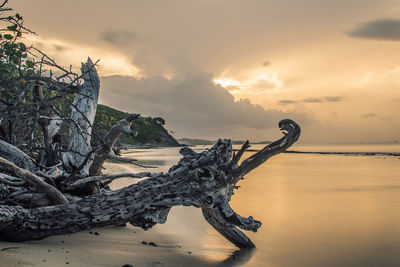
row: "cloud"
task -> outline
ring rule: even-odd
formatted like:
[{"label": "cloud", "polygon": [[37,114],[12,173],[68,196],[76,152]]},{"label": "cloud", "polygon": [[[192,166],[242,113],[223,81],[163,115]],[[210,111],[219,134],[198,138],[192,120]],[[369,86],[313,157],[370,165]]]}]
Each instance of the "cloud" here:
[{"label": "cloud", "polygon": [[344,98],[340,96],[324,96],[326,97],[316,98],[307,98],[302,101],[302,102],[309,103],[315,103],[332,102],[339,102],[343,101]]},{"label": "cloud", "polygon": [[135,33],[134,33],[130,31],[124,31],[111,30],[104,32],[100,35],[102,40],[115,45],[128,45],[132,43],[138,39]]},{"label": "cloud", "polygon": [[285,100],[281,100],[280,99],[279,104],[284,105],[297,103],[298,102],[293,100],[289,100],[283,99]]},{"label": "cloud", "polygon": [[323,102],[323,99],[319,98],[307,98],[305,99],[301,102],[312,103],[319,103]]},{"label": "cloud", "polygon": [[213,75],[209,73],[196,73],[169,80],[161,76],[154,76],[147,78],[139,79],[123,76],[110,76],[101,78],[102,84],[100,102],[130,112],[137,112],[145,115],[160,116],[166,119],[169,129],[174,131],[178,136],[197,137],[204,137],[211,138],[232,136],[234,132],[238,138],[241,134],[246,137],[242,129],[247,128],[263,131],[271,128],[275,128],[279,120],[286,118],[300,120],[303,124],[309,122],[305,115],[294,112],[288,113],[274,109],[266,110],[261,106],[252,104],[247,98],[236,101],[232,95],[222,87],[213,83]]},{"label": "cloud", "polygon": [[366,114],[364,114],[363,113],[362,118],[370,118],[375,117],[378,115],[375,113],[370,113]]},{"label": "cloud", "polygon": [[274,80],[260,79],[255,81],[251,84],[247,90],[251,92],[263,92],[269,90],[270,90],[281,87],[280,86],[280,84],[279,84]]},{"label": "cloud", "polygon": [[360,38],[368,39],[389,40],[400,41],[400,20],[393,19],[389,18],[380,19],[363,23],[359,25],[352,30],[346,33],[350,36]]},{"label": "cloud", "polygon": [[325,101],[328,102],[341,102],[343,99],[343,97],[337,96],[328,96],[324,97]]},{"label": "cloud", "polygon": [[284,105],[293,104],[301,102],[306,103],[314,103],[333,102],[340,102],[344,100],[344,97],[340,96],[327,96],[318,98],[311,97],[313,98],[308,98],[298,101],[294,100],[284,99],[279,101],[279,104]]}]

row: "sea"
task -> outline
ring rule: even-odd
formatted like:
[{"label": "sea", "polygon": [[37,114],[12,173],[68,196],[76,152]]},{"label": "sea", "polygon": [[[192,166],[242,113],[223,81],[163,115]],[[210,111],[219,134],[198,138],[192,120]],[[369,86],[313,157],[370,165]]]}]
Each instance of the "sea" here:
[{"label": "sea", "polygon": [[[240,187],[232,198],[231,205],[236,212],[245,217],[252,216],[263,223],[257,233],[245,232],[256,245],[256,249],[239,250],[217,232],[204,220],[200,209],[192,207],[173,207],[165,224],[157,225],[151,230],[163,235],[192,255],[199,258],[211,266],[219,266],[336,267],[400,266],[400,155],[400,144],[361,144],[296,145],[288,150],[311,152],[375,152],[370,154],[361,153],[347,154],[307,154],[287,153],[274,156],[261,166],[251,172],[239,183]],[[179,148],[129,149],[122,154],[126,157],[138,159],[139,163],[156,166],[155,172],[166,171],[180,159]],[[123,167],[128,171],[144,171],[124,163]],[[132,183],[131,179],[123,179],[118,182],[119,187]],[[200,152],[208,147],[198,146],[193,150]],[[246,152],[243,157],[244,159],[256,152]],[[261,149],[264,145],[253,145],[252,149]]]}]

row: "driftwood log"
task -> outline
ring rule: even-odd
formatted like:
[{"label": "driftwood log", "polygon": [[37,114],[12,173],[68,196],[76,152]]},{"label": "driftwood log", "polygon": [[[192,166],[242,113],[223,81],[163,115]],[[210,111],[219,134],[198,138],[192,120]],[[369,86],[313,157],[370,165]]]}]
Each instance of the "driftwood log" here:
[{"label": "driftwood log", "polygon": [[72,233],[96,227],[108,225],[116,225],[128,222],[135,226],[147,229],[158,223],[164,223],[171,207],[181,205],[201,208],[205,218],[217,231],[238,247],[255,247],[251,241],[239,228],[256,232],[262,223],[250,217],[244,218],[233,211],[229,203],[237,182],[246,174],[264,162],[270,157],[284,151],[298,139],[300,132],[299,126],[291,120],[283,120],[278,124],[285,133],[284,137],[266,147],[238,165],[236,163],[246,148],[247,143],[237,155],[232,157],[232,143],[228,140],[220,140],[210,150],[191,156],[185,156],[165,174],[156,174],[146,173],[150,178],[122,189],[83,197],[79,200],[60,205],[27,209],[22,207],[0,206],[0,239],[10,241],[20,241],[38,239],[53,235]]},{"label": "driftwood log", "polygon": [[[132,160],[115,155],[112,149],[118,137],[122,134],[136,135],[136,131],[130,128],[131,123],[140,116],[134,113],[115,125],[103,139],[103,143],[97,147],[91,147],[91,133],[100,85],[95,66],[89,59],[87,63],[82,65],[83,88],[77,93],[72,105],[69,149],[56,158],[39,161],[29,156],[16,147],[0,139],[0,240],[11,241],[37,240],[54,235],[67,234],[102,226],[129,223],[147,230],[157,223],[164,223],[172,207],[181,205],[201,208],[205,218],[215,229],[236,246],[241,248],[254,246],[251,240],[238,228],[256,232],[262,223],[250,217],[246,218],[234,212],[229,204],[237,183],[248,173],[263,163],[269,158],[284,151],[300,137],[300,127],[292,120],[283,120],[278,124],[284,136],[238,164],[249,145],[247,141],[235,155],[232,150],[231,140],[220,140],[211,148],[199,154],[186,146],[179,151],[183,156],[177,164],[171,167],[167,173],[158,173],[146,172],[105,175],[101,173],[103,163],[110,158],[146,167]],[[121,177],[148,178],[135,184],[112,192],[107,185],[113,180]],[[59,128],[47,123],[42,123],[42,129],[46,136],[44,144],[55,151],[53,146],[48,146],[48,140]],[[58,120],[57,114],[46,114],[50,122]],[[55,153],[44,153],[46,157]],[[48,166],[49,161],[55,164]],[[47,162],[45,166],[39,162]]]}]

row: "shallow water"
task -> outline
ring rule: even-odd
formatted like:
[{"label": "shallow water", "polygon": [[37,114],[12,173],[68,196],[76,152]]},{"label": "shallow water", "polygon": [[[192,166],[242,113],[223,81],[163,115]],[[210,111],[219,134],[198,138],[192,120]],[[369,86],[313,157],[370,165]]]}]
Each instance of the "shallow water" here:
[{"label": "shallow water", "polygon": [[[218,266],[366,266],[400,266],[400,161],[399,157],[284,154],[276,156],[249,174],[240,183],[241,187],[233,197],[231,204],[235,211],[246,217],[251,215],[262,222],[262,226],[257,233],[246,232],[258,248],[251,251],[239,251],[211,227],[203,218],[200,210],[192,207],[176,207],[172,209],[166,224],[155,226],[152,230],[168,236],[172,240],[197,256]],[[135,150],[129,151],[124,155],[138,159],[142,163],[160,166],[154,171],[165,171],[179,160],[178,148],[163,148],[159,149]],[[292,149],[306,151],[323,151],[382,152],[400,152],[399,145],[363,145],[347,146],[297,146]],[[124,164],[123,167],[132,171],[138,170]],[[131,183],[130,179],[124,179],[118,183]],[[244,159],[253,153],[245,153]]]}]

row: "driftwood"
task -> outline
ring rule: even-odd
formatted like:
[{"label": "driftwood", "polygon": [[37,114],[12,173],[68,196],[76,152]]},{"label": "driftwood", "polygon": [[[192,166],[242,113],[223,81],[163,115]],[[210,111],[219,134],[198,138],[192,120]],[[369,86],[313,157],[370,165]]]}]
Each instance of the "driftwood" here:
[{"label": "driftwood", "polygon": [[[250,217],[246,218],[234,212],[229,204],[237,183],[248,173],[263,163],[269,158],[286,150],[300,137],[300,127],[292,120],[282,120],[279,124],[284,136],[240,163],[241,158],[249,147],[249,142],[245,143],[237,154],[233,154],[231,140],[220,140],[209,150],[198,153],[187,147],[181,149],[182,159],[166,173],[139,172],[102,175],[102,164],[108,159],[123,161],[147,168],[134,160],[121,157],[113,154],[113,146],[121,134],[137,135],[136,131],[129,126],[140,114],[132,114],[114,126],[103,139],[101,144],[95,147],[91,147],[92,127],[96,110],[100,84],[95,66],[89,58],[86,64],[82,64],[83,87],[73,79],[70,85],[44,77],[36,77],[32,86],[23,87],[24,94],[32,90],[36,107],[35,119],[40,127],[38,131],[32,123],[32,136],[36,135],[24,148],[29,147],[33,148],[40,142],[39,153],[18,149],[11,140],[17,139],[18,135],[0,134],[0,171],[0,240],[19,241],[40,239],[53,235],[72,233],[96,227],[110,225],[120,225],[128,222],[147,230],[157,223],[164,223],[171,208],[180,205],[201,208],[205,219],[220,233],[239,248],[255,246],[241,230],[257,231],[262,223]],[[50,92],[50,87],[60,94],[74,93],[75,98],[71,105],[71,114],[69,118],[53,105],[44,91]],[[112,181],[121,177],[140,178],[148,178],[135,184],[112,192],[107,185]],[[62,151],[59,131],[62,121],[69,121],[69,141],[67,150]],[[46,80],[46,89],[41,85]]]},{"label": "driftwood", "polygon": [[101,172],[102,166],[105,161],[110,158],[119,159],[114,154],[112,149],[117,139],[124,133],[129,135],[136,136],[137,132],[131,129],[130,126],[133,121],[141,115],[139,114],[132,114],[127,118],[120,121],[119,124],[113,126],[112,128],[106,136],[103,144],[96,152],[96,154],[92,164],[89,170],[89,175],[99,175]]},{"label": "driftwood", "polygon": [[[69,152],[63,154],[62,158],[64,166],[69,170],[73,170],[79,168],[86,158],[86,157],[91,150],[91,144],[90,146],[92,127],[96,112],[100,83],[98,75],[94,65],[89,57],[86,64],[82,63],[81,71],[84,78],[84,85],[82,91],[77,94],[72,105],[71,120],[76,123],[71,124],[70,133]],[[86,164],[82,166],[80,171],[83,175],[87,175],[89,172],[90,163],[86,159]]]},{"label": "driftwood", "polygon": [[[159,174],[138,183],[119,190],[89,196],[66,204],[28,209],[22,207],[0,206],[0,239],[10,241],[20,241],[38,239],[53,235],[66,234],[101,226],[110,225],[118,225],[129,222],[133,225],[147,229],[158,223],[164,223],[171,207],[181,205],[201,208],[206,219],[217,231],[238,247],[255,247],[251,241],[239,228],[256,232],[262,223],[250,217],[244,218],[233,211],[229,203],[237,182],[246,174],[264,162],[270,157],[284,151],[296,141],[300,134],[300,127],[294,122],[290,120],[284,120],[279,123],[280,128],[284,131],[284,137],[266,147],[237,166],[238,157],[232,155],[232,143],[228,140],[220,140],[210,149],[202,153],[185,156],[165,174]],[[248,147],[246,143],[242,151]]]}]

